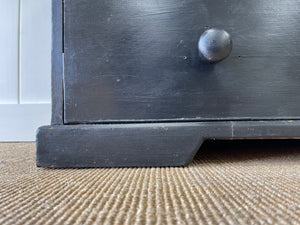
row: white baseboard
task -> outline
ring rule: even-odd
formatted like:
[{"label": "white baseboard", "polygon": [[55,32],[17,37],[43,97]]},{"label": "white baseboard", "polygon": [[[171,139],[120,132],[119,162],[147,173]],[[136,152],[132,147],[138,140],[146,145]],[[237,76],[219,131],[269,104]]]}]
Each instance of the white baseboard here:
[{"label": "white baseboard", "polygon": [[0,142],[20,142],[35,141],[35,136],[37,128],[42,125],[49,125],[51,117],[51,104],[0,104]]}]

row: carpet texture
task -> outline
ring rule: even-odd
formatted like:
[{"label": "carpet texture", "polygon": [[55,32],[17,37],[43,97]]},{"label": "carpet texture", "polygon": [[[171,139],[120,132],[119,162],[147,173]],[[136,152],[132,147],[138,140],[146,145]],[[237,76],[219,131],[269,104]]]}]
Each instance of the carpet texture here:
[{"label": "carpet texture", "polygon": [[31,143],[8,143],[0,144],[0,224],[97,224],[300,224],[300,141],[246,141],[205,143],[190,166],[185,168],[135,168],[113,169],[52,169],[36,168],[35,163],[35,145]]}]

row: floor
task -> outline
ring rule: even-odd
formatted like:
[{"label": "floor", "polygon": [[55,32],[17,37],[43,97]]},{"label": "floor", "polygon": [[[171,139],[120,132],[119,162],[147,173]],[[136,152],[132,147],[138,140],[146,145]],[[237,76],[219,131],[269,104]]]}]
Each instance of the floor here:
[{"label": "floor", "polygon": [[35,143],[0,143],[0,224],[98,224],[300,224],[300,140],[282,141],[222,141],[205,143],[190,166],[177,168],[134,168],[112,169],[54,169],[36,168],[35,163]]}]

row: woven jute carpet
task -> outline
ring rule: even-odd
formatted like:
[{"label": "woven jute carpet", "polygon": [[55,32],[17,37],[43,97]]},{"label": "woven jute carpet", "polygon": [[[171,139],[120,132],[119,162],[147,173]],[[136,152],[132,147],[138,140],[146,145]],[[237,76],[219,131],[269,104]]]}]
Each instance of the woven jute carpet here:
[{"label": "woven jute carpet", "polygon": [[227,142],[223,141],[207,143],[200,150],[195,160],[188,168],[134,168],[112,169],[52,169],[36,168],[35,163],[35,145],[31,143],[12,143],[0,144],[0,224],[107,224],[300,224],[300,141],[247,141]]}]

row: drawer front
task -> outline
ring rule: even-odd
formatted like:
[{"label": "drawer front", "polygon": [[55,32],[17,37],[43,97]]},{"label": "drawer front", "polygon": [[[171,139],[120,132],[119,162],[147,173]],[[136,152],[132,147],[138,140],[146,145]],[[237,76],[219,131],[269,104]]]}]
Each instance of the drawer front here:
[{"label": "drawer front", "polygon": [[[64,51],[64,115],[65,123],[124,121],[182,120],[263,119],[300,118],[300,0],[275,0],[271,3],[264,0],[234,0],[230,1],[220,0],[146,0],[65,0]],[[208,26],[224,29],[231,35],[233,46],[230,56],[219,63],[204,63],[198,53],[198,39]]]}]

